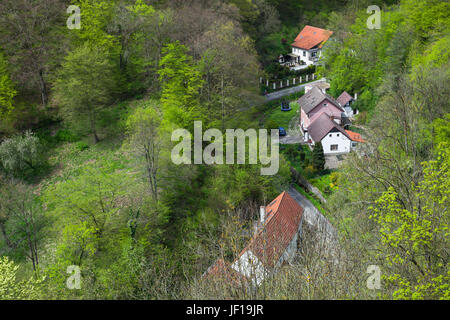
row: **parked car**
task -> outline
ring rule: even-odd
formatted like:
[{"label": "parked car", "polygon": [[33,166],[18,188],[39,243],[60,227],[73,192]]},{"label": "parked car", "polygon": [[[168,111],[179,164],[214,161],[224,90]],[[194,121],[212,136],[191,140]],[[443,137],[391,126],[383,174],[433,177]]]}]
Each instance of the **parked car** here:
[{"label": "parked car", "polygon": [[283,127],[279,127],[279,136],[286,136],[286,131]]},{"label": "parked car", "polygon": [[291,109],[290,105],[288,101],[283,100],[281,103],[281,111],[290,111]]}]

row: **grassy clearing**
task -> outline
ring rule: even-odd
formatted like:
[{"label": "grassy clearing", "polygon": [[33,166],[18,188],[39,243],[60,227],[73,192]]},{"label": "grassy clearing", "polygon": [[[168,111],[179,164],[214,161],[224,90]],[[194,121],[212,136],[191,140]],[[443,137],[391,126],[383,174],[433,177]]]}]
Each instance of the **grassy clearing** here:
[{"label": "grassy clearing", "polygon": [[287,129],[289,127],[289,123],[291,120],[297,113],[299,109],[299,104],[296,102],[291,102],[290,104],[291,110],[289,111],[282,111],[281,108],[281,103],[278,104],[266,112],[266,123],[270,121],[272,121],[278,126],[279,126],[283,127]]}]

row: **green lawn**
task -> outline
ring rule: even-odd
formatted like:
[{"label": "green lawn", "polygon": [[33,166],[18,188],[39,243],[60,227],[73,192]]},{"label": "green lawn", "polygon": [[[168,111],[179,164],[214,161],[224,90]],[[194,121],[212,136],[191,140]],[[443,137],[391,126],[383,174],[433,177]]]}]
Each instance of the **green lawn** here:
[{"label": "green lawn", "polygon": [[287,129],[289,127],[289,123],[291,120],[296,114],[299,109],[299,106],[297,102],[290,102],[291,111],[281,111],[281,102],[280,102],[266,112],[265,117],[266,115],[266,123],[270,121],[273,121],[278,126],[279,126],[283,127]]}]

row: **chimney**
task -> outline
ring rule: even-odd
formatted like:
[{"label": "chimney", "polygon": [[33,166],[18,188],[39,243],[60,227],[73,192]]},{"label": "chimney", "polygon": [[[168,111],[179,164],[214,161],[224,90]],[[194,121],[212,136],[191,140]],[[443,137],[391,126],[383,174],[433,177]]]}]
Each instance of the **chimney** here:
[{"label": "chimney", "polygon": [[357,98],[357,93],[355,93],[354,95],[354,99],[356,102]]},{"label": "chimney", "polygon": [[265,207],[266,206],[260,206],[260,221],[263,225],[264,224],[266,216]]}]

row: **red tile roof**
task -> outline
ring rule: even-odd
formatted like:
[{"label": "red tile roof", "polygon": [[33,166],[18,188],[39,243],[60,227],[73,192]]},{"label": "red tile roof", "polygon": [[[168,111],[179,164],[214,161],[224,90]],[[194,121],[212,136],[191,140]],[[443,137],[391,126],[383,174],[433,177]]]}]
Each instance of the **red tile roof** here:
[{"label": "red tile roof", "polygon": [[283,192],[268,205],[266,207],[266,219],[264,225],[255,235],[245,249],[241,252],[240,256],[248,250],[250,250],[255,254],[265,267],[273,268],[288,246],[297,232],[302,218],[303,209],[287,192]]},{"label": "red tile roof", "polygon": [[364,141],[359,133],[357,133],[347,130],[345,130],[348,135],[352,141],[359,142],[365,142],[365,139]]},{"label": "red tile roof", "polygon": [[308,50],[316,47],[321,48],[323,45],[329,38],[334,32],[327,30],[307,25],[303,29],[298,35],[295,39],[292,45],[299,48]]}]

